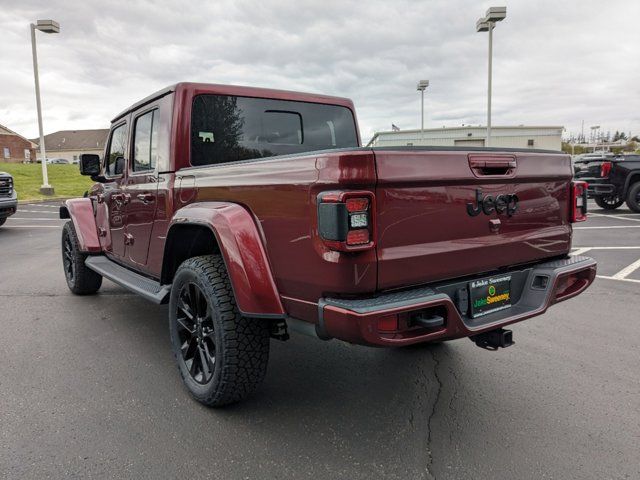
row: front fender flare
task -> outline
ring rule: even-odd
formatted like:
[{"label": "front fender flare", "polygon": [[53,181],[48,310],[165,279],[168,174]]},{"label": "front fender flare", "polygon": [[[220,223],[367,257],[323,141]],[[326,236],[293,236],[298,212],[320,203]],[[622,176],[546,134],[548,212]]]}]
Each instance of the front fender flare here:
[{"label": "front fender flare", "polygon": [[168,236],[174,226],[182,224],[192,224],[205,226],[212,230],[224,259],[239,309],[245,316],[282,318],[285,314],[262,241],[257,227],[251,214],[244,208],[238,204],[222,202],[201,202],[187,205],[176,212],[170,224]]},{"label": "front fender flare", "polygon": [[60,207],[60,218],[69,218],[72,220],[78,240],[79,250],[85,253],[100,253],[101,250],[92,202],[90,198],[73,198],[65,201],[63,206]]}]

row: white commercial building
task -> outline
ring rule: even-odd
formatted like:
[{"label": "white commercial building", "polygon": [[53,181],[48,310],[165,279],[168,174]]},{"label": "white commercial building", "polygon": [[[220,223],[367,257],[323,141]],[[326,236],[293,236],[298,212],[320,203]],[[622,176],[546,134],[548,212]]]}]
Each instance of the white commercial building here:
[{"label": "white commercial building", "polygon": [[[487,127],[479,126],[463,126],[455,127],[432,128],[423,130],[405,130],[378,132],[374,134],[368,145],[377,147],[394,146],[410,146],[485,147]],[[561,150],[561,139],[563,130],[563,126],[492,126],[491,133],[491,147],[500,148],[524,148],[554,150]]]}]

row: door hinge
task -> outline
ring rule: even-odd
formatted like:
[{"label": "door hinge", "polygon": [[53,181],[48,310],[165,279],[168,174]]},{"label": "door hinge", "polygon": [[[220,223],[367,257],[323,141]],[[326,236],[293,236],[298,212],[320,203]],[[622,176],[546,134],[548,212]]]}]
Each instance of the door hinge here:
[{"label": "door hinge", "polygon": [[124,244],[127,245],[133,245],[134,243],[134,236],[131,234],[128,233],[124,234]]}]

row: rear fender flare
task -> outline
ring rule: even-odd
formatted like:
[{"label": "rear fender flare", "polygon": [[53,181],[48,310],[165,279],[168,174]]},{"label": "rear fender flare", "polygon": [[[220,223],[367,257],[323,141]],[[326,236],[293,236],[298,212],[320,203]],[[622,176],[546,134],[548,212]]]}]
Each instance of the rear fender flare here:
[{"label": "rear fender flare", "polygon": [[201,202],[187,205],[176,212],[171,222],[167,236],[167,241],[176,225],[187,224],[205,226],[212,231],[225,262],[239,309],[244,316],[271,318],[283,318],[285,314],[262,241],[260,234],[252,216],[247,210],[238,204],[223,202]]},{"label": "rear fender flare", "polygon": [[101,249],[92,201],[90,198],[73,198],[65,201],[60,208],[59,214],[61,219],[71,218],[78,239],[79,251],[86,253],[100,253]]}]

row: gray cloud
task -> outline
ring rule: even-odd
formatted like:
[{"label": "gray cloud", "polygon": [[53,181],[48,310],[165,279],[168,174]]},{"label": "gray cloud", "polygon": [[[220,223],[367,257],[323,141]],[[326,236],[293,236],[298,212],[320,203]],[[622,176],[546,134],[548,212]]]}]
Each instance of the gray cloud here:
[{"label": "gray cloud", "polygon": [[[376,130],[388,130],[392,122],[404,129],[419,126],[419,95],[414,86],[421,77],[432,81],[426,95],[426,125],[434,127],[485,123],[486,103],[487,35],[474,32],[475,21],[491,3],[468,0],[439,0],[346,2],[337,0],[176,2],[160,1],[99,1],[65,2],[61,0],[8,2],[0,0],[3,15],[0,21],[0,122],[29,137],[37,134],[28,24],[35,19],[52,17],[62,23],[61,35],[37,34],[45,130],[106,127],[113,116],[133,102],[169,84],[184,80],[272,87],[351,97],[355,101],[364,141]],[[640,132],[640,67],[638,59],[640,3],[628,1],[577,0],[562,2],[547,0],[507,1],[508,17],[495,31],[493,124],[560,124],[577,133],[583,119],[586,125],[600,124],[605,129]]]}]

